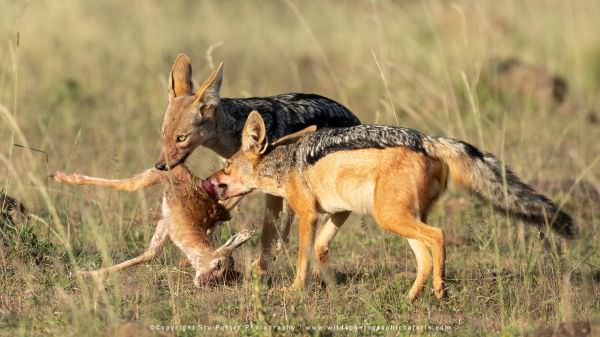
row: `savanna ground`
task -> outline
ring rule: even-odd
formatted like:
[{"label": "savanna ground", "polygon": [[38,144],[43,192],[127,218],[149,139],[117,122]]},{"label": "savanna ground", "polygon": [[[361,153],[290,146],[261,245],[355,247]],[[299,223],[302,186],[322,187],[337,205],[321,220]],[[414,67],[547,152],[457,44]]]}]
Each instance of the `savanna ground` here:
[{"label": "savanna ground", "polygon": [[[33,1],[0,0],[0,187],[42,218],[0,222],[0,336],[39,335],[59,336],[140,335],[151,325],[290,325],[297,330],[273,335],[353,335],[440,334],[465,336],[526,334],[564,322],[593,322],[600,317],[599,199],[593,193],[599,186],[600,125],[594,111],[600,110],[600,35],[598,29],[600,2],[548,0],[516,1],[315,1],[205,2],[187,1]],[[323,291],[313,283],[305,292],[284,291],[294,278],[295,234],[288,249],[279,254],[268,282],[253,281],[251,262],[258,254],[259,234],[236,252],[237,267],[246,277],[240,285],[193,288],[191,268],[178,266],[181,254],[171,246],[157,260],[110,277],[102,288],[92,280],[77,277],[73,272],[131,258],[146,247],[157,219],[160,188],[129,194],[96,188],[63,186],[46,180],[49,172],[57,169],[109,177],[127,177],[152,165],[159,153],[159,130],[166,101],[167,73],[174,58],[181,51],[191,55],[197,81],[201,81],[215,62],[225,61],[224,97],[260,96],[286,92],[316,92],[333,98],[351,108],[364,122],[409,126],[429,133],[462,138],[506,160],[524,180],[535,183],[572,212],[581,230],[581,239],[566,243],[551,234],[546,245],[536,230],[504,216],[454,188],[440,202],[428,221],[446,232],[448,300],[438,304],[429,293],[412,304],[404,299],[415,275],[415,261],[405,239],[381,232],[369,216],[352,216],[332,245],[332,266],[337,274],[337,284]],[[312,325],[345,325],[449,325],[446,332],[339,332],[299,330]],[[240,229],[245,219],[261,216],[262,197],[251,196],[216,236],[221,240]],[[216,155],[200,148],[190,159],[190,167],[200,176],[207,176],[221,165]],[[522,76],[491,59],[514,57],[539,68]],[[545,71],[562,75],[568,84],[567,97],[560,103],[561,89]],[[195,330],[176,335],[237,335],[238,331],[202,332]],[[43,150],[46,155],[13,146],[14,142]],[[238,333],[245,335],[263,335],[267,332],[248,329]]]}]

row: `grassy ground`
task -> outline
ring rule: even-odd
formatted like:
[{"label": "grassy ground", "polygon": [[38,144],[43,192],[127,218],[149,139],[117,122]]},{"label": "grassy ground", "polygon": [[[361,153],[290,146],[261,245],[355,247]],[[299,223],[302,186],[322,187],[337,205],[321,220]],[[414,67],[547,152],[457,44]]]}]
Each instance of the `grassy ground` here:
[{"label": "grassy ground", "polygon": [[[439,304],[428,294],[411,304],[403,299],[414,278],[415,262],[405,239],[381,232],[369,217],[353,216],[332,245],[333,266],[337,274],[337,285],[322,291],[314,284],[302,293],[283,291],[293,278],[295,234],[288,250],[279,253],[269,282],[253,281],[250,264],[258,252],[258,236],[236,253],[237,266],[246,276],[242,284],[194,289],[190,268],[177,266],[181,256],[173,247],[150,263],[110,277],[104,288],[71,272],[123,260],[144,250],[158,215],[159,189],[128,194],[98,189],[61,186],[47,181],[47,172],[58,169],[111,177],[126,177],[152,165],[159,152],[159,128],[166,101],[166,79],[174,55],[184,51],[192,57],[197,82],[202,80],[214,62],[225,61],[224,97],[260,96],[292,91],[321,93],[349,106],[363,121],[409,126],[431,133],[459,137],[502,157],[527,181],[549,182],[584,179],[597,187],[600,127],[588,111],[600,109],[600,36],[597,31],[600,4],[594,0],[571,2],[557,0],[507,1],[337,1],[327,2],[263,1],[259,2],[177,1],[0,1],[0,188],[22,201],[48,224],[32,220],[0,224],[0,335],[14,336],[37,335],[66,336],[136,334],[155,326],[274,325],[295,327],[288,335],[344,335],[348,332],[300,330],[312,325],[423,325],[449,327],[449,331],[353,331],[353,335],[440,334],[467,336],[522,334],[559,323],[600,319],[599,201],[589,197],[573,198],[568,188],[551,195],[571,210],[583,232],[581,239],[566,244],[553,235],[548,246],[537,238],[537,231],[497,214],[460,191],[451,190],[434,211],[429,222],[447,232],[449,299]],[[563,75],[569,84],[568,101],[560,106],[522,92],[499,90],[489,75],[491,57],[514,57]],[[240,228],[241,218],[260,215],[262,199],[254,195],[241,206],[234,220],[222,227],[221,238]],[[190,167],[202,177],[220,167],[216,155],[202,149],[192,156]],[[237,335],[238,331],[179,331],[176,335]],[[49,156],[16,148],[13,142],[45,150]],[[265,335],[265,331],[244,328],[242,335]]]}]

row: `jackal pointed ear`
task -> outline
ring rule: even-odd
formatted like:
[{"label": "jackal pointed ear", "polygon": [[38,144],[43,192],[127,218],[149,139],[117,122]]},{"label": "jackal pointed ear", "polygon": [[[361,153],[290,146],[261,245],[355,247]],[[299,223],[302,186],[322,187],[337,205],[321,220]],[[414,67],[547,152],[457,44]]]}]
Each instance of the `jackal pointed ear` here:
[{"label": "jackal pointed ear", "polygon": [[216,106],[219,104],[220,96],[220,91],[223,75],[223,67],[224,63],[222,61],[218,66],[207,79],[206,79],[195,93],[198,101],[200,101],[209,106]]},{"label": "jackal pointed ear", "polygon": [[266,143],[266,128],[262,116],[256,111],[252,111],[249,115],[245,123],[242,133],[242,150],[247,151],[253,149],[258,153],[262,151],[265,147]]},{"label": "jackal pointed ear", "polygon": [[290,144],[295,142],[303,136],[308,133],[310,133],[316,131],[317,127],[316,125],[312,125],[308,127],[306,127],[306,128],[296,132],[289,134],[278,139],[272,143],[271,144],[272,146],[285,145]]},{"label": "jackal pointed ear", "polygon": [[181,53],[176,58],[171,70],[169,78],[169,98],[172,99],[179,96],[186,95],[190,95],[193,93],[192,74],[191,60],[186,54]]}]

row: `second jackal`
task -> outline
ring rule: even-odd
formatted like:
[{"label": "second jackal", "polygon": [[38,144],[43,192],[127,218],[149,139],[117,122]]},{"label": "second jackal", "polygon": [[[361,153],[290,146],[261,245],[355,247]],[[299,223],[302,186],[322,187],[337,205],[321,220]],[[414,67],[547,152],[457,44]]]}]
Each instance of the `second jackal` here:
[{"label": "second jackal", "polygon": [[491,202],[494,206],[531,223],[542,225],[547,223],[558,233],[570,239],[576,234],[571,217],[550,200],[532,189],[507,168],[492,154],[482,152],[468,143],[450,138],[429,136],[409,128],[373,125],[363,125],[345,128],[316,130],[312,128],[290,135],[270,145],[265,136],[265,126],[260,114],[253,112],[248,118],[242,134],[242,149],[227,162],[224,168],[207,180],[207,190],[218,198],[225,199],[256,190],[286,198],[299,219],[299,249],[294,287],[303,287],[307,274],[309,252],[313,246],[319,213],[328,213],[330,217],[317,234],[314,246],[316,269],[325,276],[330,242],[351,212],[372,214],[379,226],[383,229],[407,238],[417,259],[417,277],[408,295],[411,300],[422,292],[432,270],[434,294],[440,299],[444,294],[445,246],[443,230],[426,224],[429,211],[446,187],[449,180]]}]

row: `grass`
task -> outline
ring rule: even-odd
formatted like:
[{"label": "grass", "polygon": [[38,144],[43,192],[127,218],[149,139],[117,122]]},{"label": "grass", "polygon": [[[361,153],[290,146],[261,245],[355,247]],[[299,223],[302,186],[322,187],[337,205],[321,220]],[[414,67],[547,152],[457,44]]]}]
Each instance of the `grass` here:
[{"label": "grass", "polygon": [[[304,326],[405,325],[449,326],[451,331],[350,331],[353,335],[440,334],[466,336],[519,335],[558,323],[600,319],[599,203],[573,199],[567,191],[551,197],[564,202],[581,227],[582,239],[565,244],[552,235],[549,246],[538,240],[536,231],[493,211],[460,191],[451,190],[435,209],[428,222],[446,231],[449,299],[438,304],[429,293],[412,304],[404,299],[414,278],[415,261],[405,240],[380,231],[369,217],[353,215],[334,242],[331,251],[338,284],[322,291],[313,283],[306,292],[284,291],[294,276],[295,234],[287,250],[279,254],[268,283],[252,277],[251,261],[258,255],[258,236],[236,253],[236,264],[246,277],[242,284],[194,289],[190,268],[179,266],[180,253],[171,247],[153,262],[110,277],[105,286],[75,276],[72,272],[130,258],[145,248],[158,216],[159,190],[128,194],[99,189],[62,186],[47,181],[47,172],[58,169],[109,177],[126,177],[149,167],[158,156],[168,71],[176,54],[184,51],[192,57],[196,81],[201,81],[213,62],[225,61],[224,97],[260,96],[292,91],[315,92],[334,98],[352,109],[364,122],[401,125],[464,139],[505,159],[525,181],[580,179],[597,182],[600,128],[588,121],[588,110],[599,110],[600,37],[596,30],[600,4],[592,0],[569,2],[555,0],[509,1],[367,1],[321,2],[269,1],[256,2],[178,1],[0,1],[0,188],[22,201],[48,224],[31,219],[2,225],[0,252],[0,336],[30,336],[131,335],[155,325],[261,325],[295,326],[295,331],[272,331],[271,335],[345,336],[345,331],[297,330]],[[581,109],[562,110],[518,94],[501,92],[489,84],[489,59],[513,56],[563,75],[570,84],[568,98]],[[240,228],[243,218],[261,215],[262,199],[256,194],[243,203],[220,237]],[[208,175],[220,166],[217,156],[201,148],[192,156],[190,166],[200,177]],[[48,164],[43,154],[13,147],[15,142],[48,152]],[[239,334],[256,337],[270,332],[244,328]],[[203,331],[209,335],[237,335],[239,331]],[[203,332],[179,329],[177,336],[197,335]]]}]

